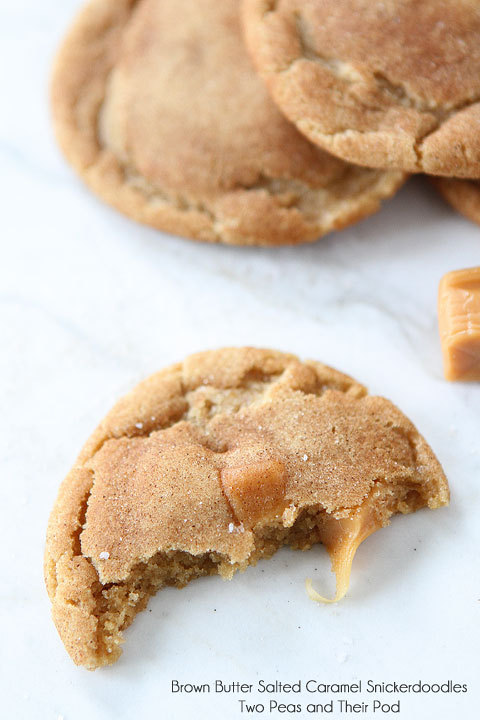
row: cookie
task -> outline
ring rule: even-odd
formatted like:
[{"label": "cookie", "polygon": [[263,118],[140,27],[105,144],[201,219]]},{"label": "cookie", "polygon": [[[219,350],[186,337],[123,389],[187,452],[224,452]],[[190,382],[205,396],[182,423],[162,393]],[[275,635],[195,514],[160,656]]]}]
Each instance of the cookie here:
[{"label": "cookie", "polygon": [[364,538],[386,524],[393,513],[407,513],[425,506],[436,508],[448,503],[448,486],[441,468],[432,451],[407,418],[386,399],[369,396],[363,386],[339,372],[316,362],[301,362],[293,355],[244,347],[200,353],[147,379],[116,405],[86,443],[75,464],[62,485],[49,521],[45,559],[45,575],[55,623],[66,648],[75,662],[92,670],[119,658],[122,633],[155,592],[165,586],[182,587],[196,577],[218,573],[226,579],[286,544],[304,550],[321,541],[330,553],[337,580],[337,600],[346,592],[353,554]]},{"label": "cookie", "polygon": [[89,186],[104,200],[136,220],[168,232],[210,242],[246,245],[283,245],[315,240],[328,232],[347,226],[378,210],[380,201],[392,195],[406,177],[400,172],[367,171],[337,160],[310,143],[280,114],[250,64],[241,38],[238,0],[93,0],[81,13],[63,45],[55,65],[52,93],[53,113],[57,137],[66,157]]},{"label": "cookie", "polygon": [[330,0],[244,0],[243,11],[249,49],[275,100],[286,115],[310,140],[339,157],[368,167],[395,168],[443,176],[480,177],[480,3],[470,0]]},{"label": "cookie", "polygon": [[456,210],[475,223],[480,224],[480,181],[470,180],[463,180],[452,178],[436,178],[432,180],[434,186],[440,193]]}]

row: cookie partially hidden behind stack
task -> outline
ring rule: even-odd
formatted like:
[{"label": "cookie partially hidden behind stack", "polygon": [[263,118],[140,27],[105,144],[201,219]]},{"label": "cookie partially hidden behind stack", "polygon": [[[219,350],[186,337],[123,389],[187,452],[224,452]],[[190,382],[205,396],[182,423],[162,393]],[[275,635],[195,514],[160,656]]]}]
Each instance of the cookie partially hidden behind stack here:
[{"label": "cookie partially hidden behind stack", "polygon": [[480,225],[480,180],[462,180],[454,178],[432,178],[433,185],[448,202],[459,212],[472,221]]},{"label": "cookie partially hidden behind stack", "polygon": [[446,478],[434,454],[409,420],[387,399],[369,396],[364,387],[337,371],[316,362],[300,362],[294,355],[242,347],[196,354],[144,381],[113,408],[86,444],[62,486],[50,518],[45,559],[45,575],[55,623],[72,660],[91,669],[113,662],[119,657],[123,631],[156,591],[167,585],[181,587],[196,577],[219,574],[226,579],[286,544],[304,550],[321,541],[327,548],[337,577],[337,600],[346,593],[352,560],[358,546],[369,535],[386,524],[393,513],[408,513],[425,506],[436,508],[447,504],[449,496]]},{"label": "cookie partially hidden behind stack", "polygon": [[406,178],[401,171],[385,172],[358,168],[334,158],[307,141],[279,112],[249,62],[240,31],[238,0],[92,0],[81,13],[63,45],[56,62],[52,91],[54,121],[58,138],[67,158],[90,187],[103,199],[131,217],[165,231],[206,241],[245,245],[281,245],[312,241],[328,232],[348,225],[378,210],[381,199],[391,196]]},{"label": "cookie partially hidden behind stack", "polygon": [[480,178],[480,3],[471,0],[307,0],[244,0],[244,13],[249,49],[277,104],[308,138],[323,148],[348,161],[379,168],[401,168],[406,171],[470,178]]}]

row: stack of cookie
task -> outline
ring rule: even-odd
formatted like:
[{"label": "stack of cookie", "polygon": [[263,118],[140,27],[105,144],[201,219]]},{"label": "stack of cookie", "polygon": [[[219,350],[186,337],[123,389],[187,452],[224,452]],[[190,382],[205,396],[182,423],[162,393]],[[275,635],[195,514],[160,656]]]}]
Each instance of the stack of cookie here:
[{"label": "stack of cookie", "polygon": [[[284,245],[312,241],[330,231],[344,227],[378,210],[381,201],[394,193],[412,171],[457,178],[480,178],[480,103],[480,3],[463,0],[386,0],[243,0],[94,0],[81,13],[58,55],[53,82],[53,109],[58,138],[68,159],[98,195],[131,217],[165,231],[205,241],[244,245]],[[469,180],[440,179],[435,184],[454,205],[474,219],[480,220],[480,185]]]},{"label": "stack of cookie", "polygon": [[[53,82],[53,106],[57,136],[68,159],[97,194],[131,217],[165,231],[210,242],[246,245],[281,245],[312,241],[332,230],[342,228],[376,211],[382,200],[392,195],[412,171],[457,178],[480,178],[480,103],[480,3],[464,0],[385,0],[221,0],[93,0],[81,13],[58,55]],[[480,219],[480,185],[470,180],[436,179],[437,188],[457,207],[475,219]]]}]

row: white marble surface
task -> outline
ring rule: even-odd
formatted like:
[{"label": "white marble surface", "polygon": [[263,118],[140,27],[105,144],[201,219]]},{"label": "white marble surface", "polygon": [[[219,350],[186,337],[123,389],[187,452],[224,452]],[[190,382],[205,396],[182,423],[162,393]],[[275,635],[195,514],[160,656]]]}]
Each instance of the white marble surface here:
[{"label": "white marble surface", "polygon": [[[2,430],[1,535],[4,568],[0,592],[1,630],[0,690],[2,717],[76,720],[122,718],[242,718],[236,696],[172,696],[171,679],[196,682],[318,679],[325,682],[350,682],[361,679],[470,683],[467,696],[403,697],[401,719],[475,717],[479,701],[480,582],[478,550],[480,543],[480,385],[447,384],[442,377],[436,322],[436,294],[440,276],[448,270],[480,264],[480,230],[452,212],[423,180],[411,181],[376,217],[311,246],[270,251],[197,245],[135,225],[98,202],[71,173],[54,145],[49,121],[47,87],[52,53],[80,0],[1,0],[0,5],[0,191],[2,196],[0,290]],[[170,589],[159,594],[128,632],[124,655],[116,666],[93,674],[73,666],[52,625],[41,571],[46,521],[59,484],[88,434],[116,399],[147,374],[194,351],[232,344],[270,346],[323,360],[351,374],[399,404],[425,434],[444,465],[452,487],[451,508],[395,519],[391,527],[370,537],[357,554],[349,596],[339,606],[319,607],[307,599],[302,582],[313,572],[318,587],[334,586],[322,548],[303,554],[286,551],[226,584],[215,577],[196,582],[180,593]],[[290,702],[320,702],[322,698],[293,697]]]}]

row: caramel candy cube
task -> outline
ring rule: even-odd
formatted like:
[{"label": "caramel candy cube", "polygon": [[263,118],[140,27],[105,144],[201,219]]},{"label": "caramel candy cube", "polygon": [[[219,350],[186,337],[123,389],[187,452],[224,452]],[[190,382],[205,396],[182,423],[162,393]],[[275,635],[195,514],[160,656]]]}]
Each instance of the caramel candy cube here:
[{"label": "caramel candy cube", "polygon": [[274,460],[264,460],[239,467],[223,468],[221,475],[223,488],[235,515],[248,529],[259,523],[271,521],[275,517],[282,514],[286,505],[285,496],[286,484],[285,469],[282,463]]},{"label": "caramel candy cube", "polygon": [[441,279],[439,290],[438,312],[439,316],[439,326],[444,365],[444,373],[447,380],[480,381],[480,267],[449,272]]}]

